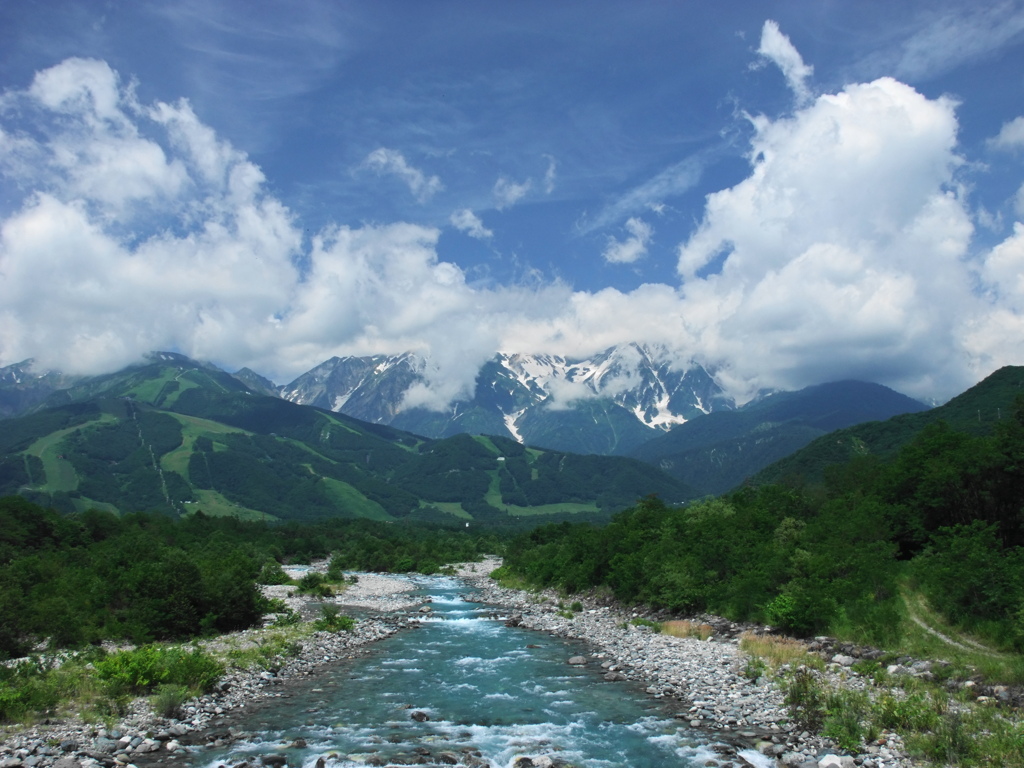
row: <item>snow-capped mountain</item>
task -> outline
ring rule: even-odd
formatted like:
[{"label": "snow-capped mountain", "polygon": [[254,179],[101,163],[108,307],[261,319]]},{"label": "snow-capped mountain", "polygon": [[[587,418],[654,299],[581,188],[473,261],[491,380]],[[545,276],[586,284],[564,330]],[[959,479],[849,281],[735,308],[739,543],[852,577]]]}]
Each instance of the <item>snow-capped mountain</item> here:
[{"label": "snow-capped mountain", "polygon": [[614,347],[585,360],[551,355],[500,354],[480,368],[473,398],[454,402],[445,412],[404,407],[405,394],[413,385],[424,380],[425,360],[411,353],[393,356],[331,358],[278,390],[278,395],[293,402],[330,409],[367,421],[391,425],[431,437],[441,437],[462,432],[506,435],[528,444],[585,453],[624,453],[671,427],[701,414],[734,407],[706,370],[695,364],[680,366],[662,351],[635,344]]},{"label": "snow-capped mountain", "polygon": [[0,368],[0,418],[9,418],[20,414],[41,403],[53,393],[68,386],[80,377],[67,376],[57,371],[35,371],[32,359]]}]

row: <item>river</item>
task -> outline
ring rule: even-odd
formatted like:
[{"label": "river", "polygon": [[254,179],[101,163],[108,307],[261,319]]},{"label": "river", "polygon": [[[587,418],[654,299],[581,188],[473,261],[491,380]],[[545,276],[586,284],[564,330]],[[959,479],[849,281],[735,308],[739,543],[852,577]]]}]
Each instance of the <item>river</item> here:
[{"label": "river", "polygon": [[[504,625],[488,606],[464,601],[465,583],[446,577],[417,577],[413,579],[417,593],[430,596],[432,611],[416,628],[380,641],[370,655],[327,669],[310,681],[291,685],[288,697],[275,699],[236,718],[235,726],[249,735],[224,748],[193,753],[187,763],[206,768],[260,763],[262,756],[286,757],[288,766],[343,766],[411,764],[458,764],[510,768],[527,756],[537,765],[565,765],[591,768],[685,766],[703,766],[718,757],[706,734],[675,718],[669,702],[646,695],[634,682],[605,680],[597,659],[582,667],[566,663],[572,655],[588,655],[588,648],[540,633]],[[740,755],[755,766],[775,764],[749,749]]]}]

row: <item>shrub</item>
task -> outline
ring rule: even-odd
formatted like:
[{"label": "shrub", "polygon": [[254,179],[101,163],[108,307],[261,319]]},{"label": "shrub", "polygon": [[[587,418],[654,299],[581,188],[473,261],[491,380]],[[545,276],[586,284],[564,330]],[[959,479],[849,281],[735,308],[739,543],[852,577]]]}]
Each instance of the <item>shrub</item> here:
[{"label": "shrub", "polygon": [[280,564],[275,560],[271,559],[264,563],[256,580],[258,584],[271,585],[280,585],[289,583],[291,580],[285,572]]},{"label": "shrub", "polygon": [[197,691],[208,692],[224,673],[224,667],[215,659],[197,648],[188,651],[179,647],[161,647],[147,644],[134,650],[115,653],[96,663],[96,668],[99,675],[115,693],[141,694],[150,692],[162,685],[171,684],[184,686]]},{"label": "shrub", "polygon": [[335,632],[342,631],[350,632],[354,630],[356,623],[355,619],[341,614],[339,606],[332,604],[326,604],[321,607],[321,617],[313,623],[314,630],[319,631]]},{"label": "shrub", "polygon": [[309,572],[300,579],[298,584],[297,593],[321,597],[329,597],[333,595],[333,591],[328,584],[325,576],[315,572]]},{"label": "shrub", "polygon": [[180,716],[184,703],[191,697],[189,689],[181,685],[169,684],[159,685],[152,700],[154,711],[159,715],[166,718],[176,718]]},{"label": "shrub", "polygon": [[864,740],[866,733],[864,721],[869,711],[869,702],[867,694],[862,691],[839,690],[829,692],[825,698],[825,717],[822,727],[822,734],[835,741],[840,748],[849,751],[855,751]]},{"label": "shrub", "polygon": [[826,695],[819,681],[813,672],[805,667],[799,667],[791,675],[785,685],[785,694],[784,701],[796,722],[809,731],[817,732],[822,728],[826,714]]}]

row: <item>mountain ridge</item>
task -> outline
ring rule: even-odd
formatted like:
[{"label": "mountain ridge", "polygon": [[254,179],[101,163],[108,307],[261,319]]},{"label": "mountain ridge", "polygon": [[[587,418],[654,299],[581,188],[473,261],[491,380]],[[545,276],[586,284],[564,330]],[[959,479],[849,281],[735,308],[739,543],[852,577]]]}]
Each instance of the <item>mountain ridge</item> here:
[{"label": "mountain ridge", "polygon": [[200,509],[208,513],[283,519],[310,519],[341,516],[397,521],[408,518],[450,523],[461,519],[489,525],[519,525],[530,516],[602,518],[652,492],[679,502],[694,495],[685,485],[641,461],[619,457],[588,456],[526,448],[508,438],[459,435],[437,440],[255,392],[226,372],[178,355],[156,354],[149,361],[112,374],[84,379],[50,397],[48,406],[5,422],[0,435],[0,495],[13,494],[68,512],[96,508],[119,512],[157,510],[179,515]]},{"label": "mountain ridge", "polygon": [[885,420],[901,414],[925,411],[928,406],[879,384],[847,380],[816,385],[792,392],[779,392],[760,398],[732,411],[721,411],[687,423],[638,447],[630,455],[658,466],[673,476],[707,494],[715,495],[727,492],[755,473],[793,453],[817,438],[852,424]]},{"label": "mountain ridge", "polygon": [[[316,405],[372,422],[384,423],[431,437],[442,437],[462,432],[503,435],[522,443],[553,449],[621,455],[669,428],[718,409],[735,407],[707,370],[692,361],[679,368],[658,351],[635,343],[611,347],[588,358],[572,358],[546,354],[500,353],[480,368],[471,398],[453,401],[444,411],[405,407],[405,397],[413,385],[425,383],[425,361],[412,353],[329,359],[277,390],[280,396],[293,402]],[[588,419],[596,423],[593,434],[581,439],[577,422]]]}]

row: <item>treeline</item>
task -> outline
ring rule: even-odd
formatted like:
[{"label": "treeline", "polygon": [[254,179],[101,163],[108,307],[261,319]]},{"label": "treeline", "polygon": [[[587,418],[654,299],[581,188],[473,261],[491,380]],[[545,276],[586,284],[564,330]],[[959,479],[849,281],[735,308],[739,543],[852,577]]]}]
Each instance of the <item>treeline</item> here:
[{"label": "treeline", "polygon": [[98,510],[64,516],[17,497],[0,498],[0,659],[21,656],[44,640],[51,647],[76,647],[108,639],[142,641],[182,639],[254,626],[269,607],[258,590],[258,582],[280,572],[279,564],[300,563],[333,555],[340,567],[382,571],[436,571],[443,563],[478,559],[483,553],[497,551],[502,544],[496,537],[472,535],[465,531],[386,524],[363,520],[331,520],[320,523],[275,525],[195,514],[181,520],[155,513],[118,516]]},{"label": "treeline", "polygon": [[734,619],[764,621],[801,635],[833,631],[877,641],[891,640],[899,625],[898,585],[905,579],[953,622],[1008,647],[1024,648],[1024,403],[1019,400],[1014,414],[1000,423],[991,436],[979,437],[957,432],[942,423],[928,426],[887,463],[868,456],[830,468],[822,484],[791,483],[752,488],[678,508],[648,497],[604,527],[565,524],[542,527],[509,543],[506,570],[540,586],[555,586],[571,592],[593,588],[607,589],[620,599],[685,613],[711,611]]}]

